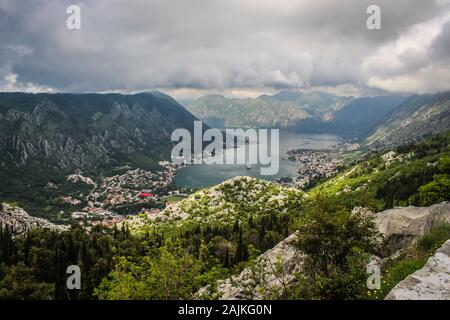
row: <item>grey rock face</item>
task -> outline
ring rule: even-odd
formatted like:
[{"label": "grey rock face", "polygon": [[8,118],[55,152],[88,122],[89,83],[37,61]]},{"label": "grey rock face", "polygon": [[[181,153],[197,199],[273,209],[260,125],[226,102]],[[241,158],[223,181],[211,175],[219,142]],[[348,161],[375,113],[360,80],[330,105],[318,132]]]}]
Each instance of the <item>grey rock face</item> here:
[{"label": "grey rock face", "polygon": [[[265,288],[276,288],[290,283],[294,278],[294,274],[300,269],[304,256],[294,247],[294,243],[298,235],[294,233],[271,249],[259,256],[256,262],[259,270],[256,272],[250,268],[246,268],[237,276],[220,281],[218,285],[218,290],[221,300],[250,299],[259,299],[264,298],[261,286],[257,285],[259,281],[263,282]],[[203,293],[207,292],[207,288],[201,288],[197,294],[200,298]],[[255,279],[256,276],[260,279]]]},{"label": "grey rock face", "polygon": [[389,240],[399,249],[408,245],[419,237],[430,231],[432,227],[441,222],[445,222],[450,223],[450,202],[443,202],[429,207],[415,207],[411,206],[407,207],[398,207],[393,209],[389,209],[376,214],[375,221],[379,230],[383,235],[385,239]]},{"label": "grey rock face", "polygon": [[159,147],[170,145],[170,135],[176,128],[185,128],[192,131],[193,123],[196,118],[168,96],[158,96],[153,94],[123,95],[110,94],[102,95],[92,94],[80,95],[62,94],[54,95],[42,94],[32,95],[20,93],[0,93],[0,160],[11,163],[19,167],[32,164],[45,165],[51,168],[67,171],[78,169],[94,168],[101,164],[108,163],[133,152],[151,152]]},{"label": "grey rock face", "polygon": [[434,255],[430,257],[422,269],[418,270],[396,285],[386,297],[387,300],[450,300],[450,240],[447,240],[440,249],[438,249]]},{"label": "grey rock face", "polygon": [[58,225],[51,223],[45,219],[33,217],[27,214],[22,208],[5,203],[0,203],[0,223],[3,227],[7,226],[13,229],[14,235],[19,235],[25,232],[29,229],[39,228],[43,228],[50,229],[56,231],[63,231],[69,228],[66,226]]}]

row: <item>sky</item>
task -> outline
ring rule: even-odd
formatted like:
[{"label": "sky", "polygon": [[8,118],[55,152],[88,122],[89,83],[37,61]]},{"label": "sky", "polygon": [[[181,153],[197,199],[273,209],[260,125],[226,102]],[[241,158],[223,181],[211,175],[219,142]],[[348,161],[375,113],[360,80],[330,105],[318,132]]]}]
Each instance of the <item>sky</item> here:
[{"label": "sky", "polygon": [[[217,93],[237,97],[253,97],[282,90],[324,91],[347,95],[363,95],[388,92],[423,93],[450,90],[450,0],[313,0],[96,0],[79,2],[62,0],[0,0],[0,91],[51,92],[115,92],[130,93],[153,90],[160,90],[179,98],[195,98],[208,93]],[[377,4],[381,10],[381,30],[369,30],[366,25],[368,5]],[[66,25],[68,6],[74,4],[81,8],[81,30],[69,30]]]}]

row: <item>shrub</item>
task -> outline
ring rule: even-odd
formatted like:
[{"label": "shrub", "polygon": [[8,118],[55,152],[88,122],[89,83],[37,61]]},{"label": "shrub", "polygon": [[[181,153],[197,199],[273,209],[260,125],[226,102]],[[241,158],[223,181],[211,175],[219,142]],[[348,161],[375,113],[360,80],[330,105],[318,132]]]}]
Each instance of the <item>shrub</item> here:
[{"label": "shrub", "polygon": [[436,250],[448,239],[450,239],[450,224],[446,223],[441,223],[433,228],[428,234],[426,234],[419,239],[417,243],[417,248],[422,251],[429,253],[433,253]]},{"label": "shrub", "polygon": [[314,299],[355,299],[365,297],[367,292],[366,283],[367,276],[365,267],[375,246],[378,233],[372,217],[362,214],[355,214],[336,204],[333,199],[319,198],[316,205],[308,212],[308,219],[299,229],[298,248],[307,255],[298,280],[298,288],[299,298]]},{"label": "shrub", "polygon": [[421,201],[423,205],[430,205],[444,201],[450,199],[450,176],[446,174],[439,174],[433,176],[433,181],[419,188],[419,193]]}]

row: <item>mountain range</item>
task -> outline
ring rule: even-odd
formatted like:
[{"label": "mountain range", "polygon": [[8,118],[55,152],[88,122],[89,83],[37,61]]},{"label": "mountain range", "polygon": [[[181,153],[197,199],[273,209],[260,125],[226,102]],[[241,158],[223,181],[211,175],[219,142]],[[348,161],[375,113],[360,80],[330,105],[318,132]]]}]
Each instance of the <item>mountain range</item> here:
[{"label": "mountain range", "polygon": [[175,128],[185,128],[191,131],[197,117],[213,127],[278,127],[302,132],[331,133],[353,137],[366,138],[363,143],[372,148],[391,147],[418,140],[423,137],[450,129],[450,92],[406,97],[397,95],[353,98],[318,92],[308,94],[294,91],[282,91],[272,96],[263,95],[253,99],[226,98],[218,95],[203,96],[185,109],[168,95],[156,92],[129,95],[113,94],[46,94],[0,93],[0,166],[5,169],[10,167],[43,168],[65,172],[131,163],[141,167],[153,167],[157,165],[157,160],[168,159],[171,144],[170,135]]},{"label": "mountain range", "polygon": [[281,91],[273,96],[263,95],[253,99],[226,98],[219,95],[208,95],[200,98],[185,108],[169,96],[159,92],[144,93],[132,95],[110,94],[46,94],[0,93],[0,166],[4,168],[13,167],[35,167],[67,172],[77,169],[90,169],[105,166],[133,163],[141,167],[152,167],[157,165],[157,160],[168,159],[171,132],[178,127],[193,131],[193,122],[199,118],[211,127],[278,127],[301,132],[330,133],[353,137],[364,138],[363,142],[371,148],[393,147],[450,129],[450,92],[405,97],[397,95],[353,98],[318,92],[304,93],[293,91]]},{"label": "mountain range", "polygon": [[159,92],[130,95],[112,94],[46,94],[0,93],[0,161],[2,167],[12,164],[19,167],[37,165],[65,171],[80,169],[93,168],[103,164],[118,164],[125,161],[133,161],[139,157],[141,166],[145,161],[151,166],[152,160],[169,154],[161,150],[170,146],[170,135],[175,128],[185,128],[192,131],[195,118],[172,98]]},{"label": "mountain range", "polygon": [[390,95],[367,97],[349,97],[320,92],[306,93],[295,91],[281,91],[274,95],[262,95],[256,98],[237,99],[214,95],[204,96],[187,106],[188,110],[211,126],[230,127],[275,127],[308,133],[331,133],[349,137],[368,138],[364,142],[372,147],[395,146],[409,141],[412,142],[427,135],[444,131],[450,128],[448,113],[450,96],[448,92],[432,94],[407,96],[401,95]]},{"label": "mountain range", "polygon": [[227,98],[217,95],[209,95],[202,97],[187,107],[189,111],[212,126],[233,127],[278,127],[303,132],[322,133],[326,132],[344,135],[359,136],[368,133],[372,126],[403,102],[405,97],[397,95],[369,97],[358,98],[335,95],[321,92],[305,93],[294,91],[281,91],[273,96],[267,95],[262,95],[256,98],[239,99],[235,98]]},{"label": "mountain range", "polygon": [[[65,264],[80,265],[89,286],[72,293],[76,298],[125,299],[260,298],[305,299],[311,290],[314,299],[377,299],[398,297],[408,289],[408,295],[431,291],[434,298],[448,297],[445,280],[448,255],[442,261],[442,252],[448,252],[449,225],[438,223],[449,220],[449,150],[450,132],[386,153],[367,154],[367,158],[344,168],[334,176],[305,191],[249,177],[236,177],[221,184],[184,195],[162,210],[145,211],[124,220],[114,228],[103,228],[94,221],[69,228],[51,223],[36,216],[48,217],[48,207],[54,206],[66,210],[57,201],[67,193],[63,184],[55,182],[50,170],[62,173],[80,169],[98,173],[102,166],[134,163],[139,166],[152,165],[156,158],[165,158],[172,130],[181,127],[190,130],[196,118],[171,98],[160,93],[129,95],[18,94],[0,94],[0,203],[0,255],[6,263],[2,268],[0,298],[73,298],[63,293]],[[449,93],[406,97],[353,98],[322,96],[328,104],[319,105],[321,94],[310,100],[317,104],[304,106],[296,121],[314,121],[338,130],[337,124],[349,126],[352,136],[361,130],[367,146],[377,148],[402,144],[448,129]],[[279,101],[267,96],[260,97],[269,111],[257,119],[270,122],[270,116],[280,114],[270,109],[275,103],[290,111],[299,106],[292,96],[286,95]],[[379,265],[383,280],[378,291],[366,290],[367,268],[374,261]],[[332,285],[342,279],[346,280],[336,288],[322,290],[322,282],[316,280],[324,279]],[[85,184],[82,189],[73,185],[78,198],[90,191],[92,186]],[[415,281],[399,282],[413,272]],[[316,264],[323,255],[331,263]],[[377,214],[374,226],[367,219]],[[402,100],[397,106],[391,107],[396,99]],[[436,262],[443,272],[435,272]],[[375,245],[370,239],[384,240]],[[49,171],[38,174],[43,167]]]}]

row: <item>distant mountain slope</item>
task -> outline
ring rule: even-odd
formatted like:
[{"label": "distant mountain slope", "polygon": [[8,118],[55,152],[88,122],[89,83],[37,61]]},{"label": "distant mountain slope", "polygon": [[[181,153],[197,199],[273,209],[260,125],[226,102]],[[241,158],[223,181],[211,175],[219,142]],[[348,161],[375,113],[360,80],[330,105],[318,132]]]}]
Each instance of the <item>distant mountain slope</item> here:
[{"label": "distant mountain slope", "polygon": [[187,107],[188,110],[211,126],[218,127],[285,127],[292,126],[299,121],[312,117],[308,112],[298,107],[296,103],[288,101],[280,101],[272,99],[259,98],[253,99],[241,99],[233,98],[229,99],[219,95],[207,95],[199,99]]},{"label": "distant mountain slope", "polygon": [[340,96],[322,92],[318,92],[304,93],[296,91],[281,91],[268,98],[278,101],[289,101],[294,102],[302,108],[310,113],[315,117],[324,121],[330,121],[334,112],[343,108],[343,107],[354,99],[353,97]]},{"label": "distant mountain slope", "polygon": [[445,92],[432,95],[418,95],[410,97],[394,110],[381,120],[372,133],[367,137],[366,141],[367,145],[377,148],[388,148],[417,141],[424,137],[447,131],[450,129],[450,92]]},{"label": "distant mountain slope", "polygon": [[195,118],[172,98],[161,93],[147,93],[132,95],[108,94],[46,94],[0,93],[0,159],[2,166],[10,164],[21,167],[36,164],[58,170],[66,171],[76,169],[90,168],[141,153],[150,158],[158,156],[159,148],[170,146],[170,135],[175,128],[187,128],[192,131]]},{"label": "distant mountain slope", "polygon": [[337,127],[348,128],[352,128],[355,135],[364,135],[369,133],[377,123],[383,119],[388,114],[397,108],[406,98],[404,96],[391,95],[387,96],[364,97],[358,98],[351,101],[339,110],[334,113],[332,121]]},{"label": "distant mountain slope", "polygon": [[369,155],[367,159],[349,167],[332,178],[313,188],[309,193],[314,194],[326,194],[336,197],[340,203],[348,207],[362,206],[367,207],[376,212],[398,206],[424,206],[450,199],[450,194],[446,191],[450,165],[450,131],[423,140],[419,143],[402,147],[397,150]]},{"label": "distant mountain slope", "polygon": [[188,110],[211,126],[220,127],[272,127],[287,128],[301,132],[334,133],[346,135],[359,136],[366,134],[371,131],[374,125],[404,101],[404,97],[395,95],[359,98],[339,96],[321,92],[303,93],[296,91],[281,91],[273,96],[263,95],[253,99],[239,99],[235,98],[229,99],[222,96],[212,95],[202,97],[188,106]]}]

